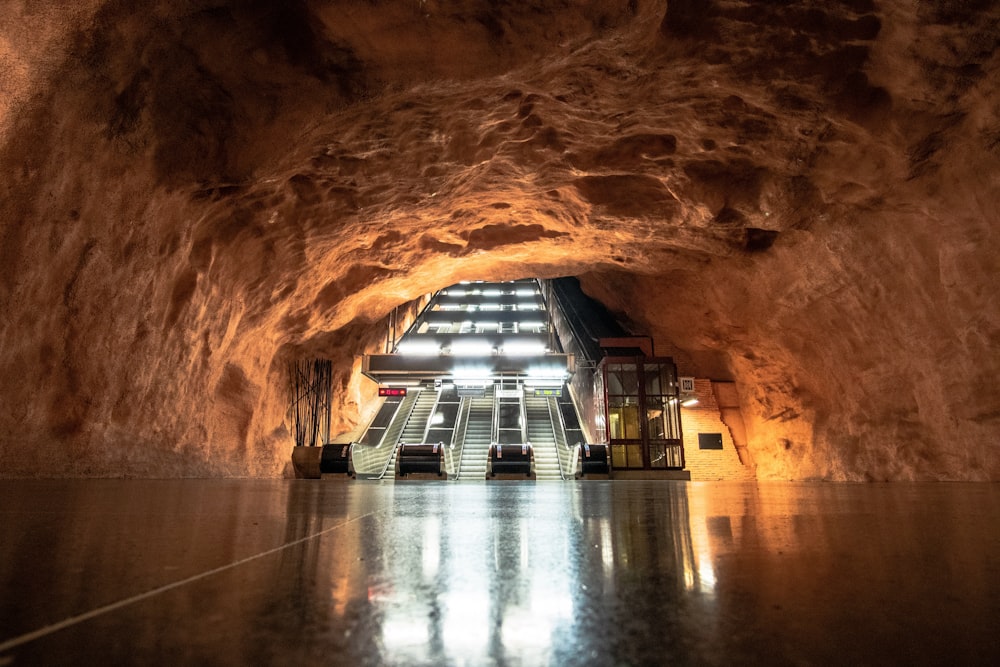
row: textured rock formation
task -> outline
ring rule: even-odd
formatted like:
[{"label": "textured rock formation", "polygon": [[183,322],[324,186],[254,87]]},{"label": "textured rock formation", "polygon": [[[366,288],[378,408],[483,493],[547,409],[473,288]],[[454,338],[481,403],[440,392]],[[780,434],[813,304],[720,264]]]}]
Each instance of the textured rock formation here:
[{"label": "textured rock formation", "polygon": [[900,0],[592,0],[588,2],[393,1],[187,2],[14,2],[0,16],[0,421],[0,475],[281,475],[292,443],[284,425],[284,361],[305,354],[331,357],[340,369],[341,428],[350,427],[372,388],[357,378],[355,354],[379,346],[390,309],[459,279],[579,275],[585,287],[676,355],[688,373],[737,380],[750,444],[761,478],[890,479],[1000,479],[1000,315],[995,290],[1000,262],[997,234],[1000,179],[999,8],[990,1],[917,3]]}]

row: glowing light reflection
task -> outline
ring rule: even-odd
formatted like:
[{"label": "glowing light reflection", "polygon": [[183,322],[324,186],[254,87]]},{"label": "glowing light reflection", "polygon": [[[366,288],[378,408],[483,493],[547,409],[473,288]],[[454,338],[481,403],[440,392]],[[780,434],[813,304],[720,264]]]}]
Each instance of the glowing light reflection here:
[{"label": "glowing light reflection", "polygon": [[[441,659],[452,665],[492,664],[498,648],[511,664],[548,664],[551,660],[557,638],[567,632],[574,619],[574,598],[578,588],[572,569],[566,566],[574,549],[571,544],[572,523],[563,516],[540,517],[530,513],[515,519],[503,517],[503,523],[516,522],[506,531],[489,510],[494,499],[478,494],[455,494],[448,499],[465,510],[459,515],[450,514],[447,524],[434,511],[409,524],[408,541],[413,547],[392,560],[385,598],[370,599],[382,612],[381,633],[382,661],[386,664],[426,664]],[[504,542],[497,542],[499,534],[507,535]]]},{"label": "glowing light reflection", "polygon": [[550,645],[552,637],[552,628],[545,617],[539,618],[532,614],[510,614],[504,621],[502,629],[502,637],[505,647],[511,647],[536,649]]},{"label": "glowing light reflection", "polygon": [[421,554],[424,581],[433,582],[438,573],[440,561],[440,518],[435,516],[427,516],[423,523],[422,549]]},{"label": "glowing light reflection", "polygon": [[489,600],[488,593],[484,591],[456,591],[445,596],[445,607],[443,633],[444,642],[448,650],[457,654],[479,654],[485,651],[489,638]]},{"label": "glowing light reflection", "polygon": [[428,643],[430,638],[429,629],[425,623],[411,618],[404,614],[395,614],[386,617],[383,623],[383,640],[387,647],[397,652],[408,649],[407,653],[414,654],[418,653],[414,649],[424,649]]}]

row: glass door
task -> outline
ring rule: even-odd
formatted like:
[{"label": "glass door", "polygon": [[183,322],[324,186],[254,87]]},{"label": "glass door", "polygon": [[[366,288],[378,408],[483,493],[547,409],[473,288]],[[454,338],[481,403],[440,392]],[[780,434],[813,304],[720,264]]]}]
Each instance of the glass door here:
[{"label": "glass door", "polygon": [[619,363],[607,363],[605,370],[605,384],[607,392],[609,442],[611,446],[612,464],[614,468],[644,468],[644,449],[642,445],[642,438],[640,414],[640,400],[638,378],[638,367],[633,363]]},{"label": "glass door", "polygon": [[607,359],[604,365],[604,382],[607,400],[607,428],[612,457],[612,466],[621,469],[682,469],[684,465],[675,367],[670,360],[640,359],[629,361],[622,359]]}]

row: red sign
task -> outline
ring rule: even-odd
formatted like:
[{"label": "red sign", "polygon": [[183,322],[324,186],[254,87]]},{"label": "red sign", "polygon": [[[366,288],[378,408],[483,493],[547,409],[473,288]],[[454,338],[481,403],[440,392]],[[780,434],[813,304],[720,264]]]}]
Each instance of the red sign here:
[{"label": "red sign", "polygon": [[407,390],[406,388],[379,387],[379,391],[378,395],[381,397],[390,396],[406,396]]}]

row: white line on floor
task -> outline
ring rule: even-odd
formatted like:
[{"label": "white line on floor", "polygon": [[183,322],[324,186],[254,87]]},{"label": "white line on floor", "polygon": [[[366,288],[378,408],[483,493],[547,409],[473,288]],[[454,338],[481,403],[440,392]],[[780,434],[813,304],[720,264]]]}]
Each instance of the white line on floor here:
[{"label": "white line on floor", "polygon": [[[313,539],[366,517],[372,516],[376,512],[371,512],[329,527],[318,532],[292,541],[271,549],[160,587],[65,619],[0,643],[0,653],[69,627],[143,600],[211,576]],[[5,664],[0,656],[0,665]]]}]

